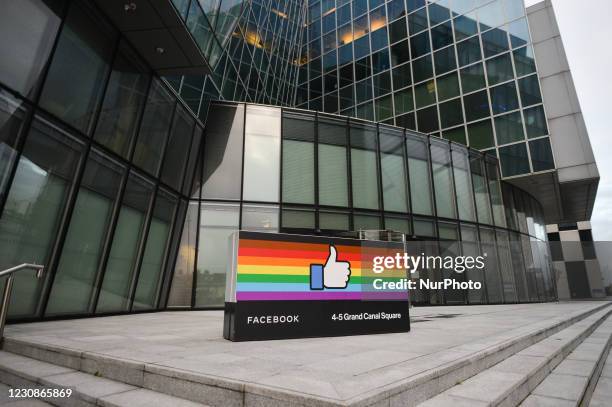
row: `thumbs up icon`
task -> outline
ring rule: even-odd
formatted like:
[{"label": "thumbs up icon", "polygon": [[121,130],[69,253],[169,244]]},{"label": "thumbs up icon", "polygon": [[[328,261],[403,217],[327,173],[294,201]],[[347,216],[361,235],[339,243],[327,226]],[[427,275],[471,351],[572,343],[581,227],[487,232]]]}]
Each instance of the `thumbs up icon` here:
[{"label": "thumbs up icon", "polygon": [[345,289],[348,285],[351,273],[350,264],[348,261],[337,261],[337,250],[334,245],[330,245],[329,250],[329,254],[325,265],[315,264],[310,264],[310,286],[311,290],[323,290],[324,288]]}]

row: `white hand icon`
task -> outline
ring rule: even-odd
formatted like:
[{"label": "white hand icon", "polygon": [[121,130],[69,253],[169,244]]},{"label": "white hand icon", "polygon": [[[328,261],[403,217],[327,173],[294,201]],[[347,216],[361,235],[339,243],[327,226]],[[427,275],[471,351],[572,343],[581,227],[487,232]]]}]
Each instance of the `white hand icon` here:
[{"label": "white hand icon", "polygon": [[324,267],[323,279],[325,288],[338,288],[342,289],[347,287],[351,275],[350,263],[346,261],[337,261],[337,251],[334,245],[330,245],[328,258]]}]

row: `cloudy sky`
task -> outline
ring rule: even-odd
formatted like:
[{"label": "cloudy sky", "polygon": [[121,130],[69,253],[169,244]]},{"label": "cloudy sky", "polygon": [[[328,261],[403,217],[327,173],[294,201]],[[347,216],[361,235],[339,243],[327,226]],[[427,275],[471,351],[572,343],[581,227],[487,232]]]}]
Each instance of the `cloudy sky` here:
[{"label": "cloudy sky", "polygon": [[[552,0],[554,9],[580,103],[601,177],[592,218],[594,240],[612,241],[612,47],[609,42],[612,37],[612,0],[588,0],[584,1],[568,0]],[[538,2],[540,0],[525,0],[526,7]]]}]

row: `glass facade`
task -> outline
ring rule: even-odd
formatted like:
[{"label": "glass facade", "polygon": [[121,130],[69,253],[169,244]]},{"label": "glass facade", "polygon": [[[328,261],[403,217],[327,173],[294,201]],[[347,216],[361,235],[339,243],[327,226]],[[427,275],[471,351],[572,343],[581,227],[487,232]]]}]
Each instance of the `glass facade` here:
[{"label": "glass facade", "polygon": [[[420,303],[488,303],[551,300],[554,296],[540,205],[531,196],[501,179],[555,167],[522,2],[512,0],[450,2],[337,0],[172,1],[214,71],[208,76],[159,77],[92,1],[23,0],[18,7],[6,5],[0,19],[0,91],[0,269],[27,262],[45,263],[47,271],[42,281],[25,272],[16,277],[9,313],[12,320],[99,315],[180,307],[223,307],[228,236],[239,230],[336,235],[366,229],[391,229],[405,233],[411,239],[440,240],[439,251],[487,251],[494,254],[496,268],[468,277],[486,283],[487,290],[464,294],[439,291],[415,294]],[[491,153],[488,157],[466,145]],[[449,243],[461,239],[461,248]]]},{"label": "glass facade", "polygon": [[391,0],[387,1],[345,0],[308,1],[308,11],[295,105],[302,108],[334,113],[387,123],[443,137],[498,156],[502,165],[502,176],[510,177],[554,169],[534,55],[523,0],[427,0]]}]

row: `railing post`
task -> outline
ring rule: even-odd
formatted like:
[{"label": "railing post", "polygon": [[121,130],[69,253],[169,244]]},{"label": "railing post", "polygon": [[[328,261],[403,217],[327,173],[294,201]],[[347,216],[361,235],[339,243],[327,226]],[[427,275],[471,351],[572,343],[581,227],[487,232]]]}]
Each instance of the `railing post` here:
[{"label": "railing post", "polygon": [[10,302],[11,293],[14,276],[13,274],[9,274],[6,280],[3,292],[2,301],[2,307],[0,310],[0,345],[3,341],[3,336],[4,328]]}]

